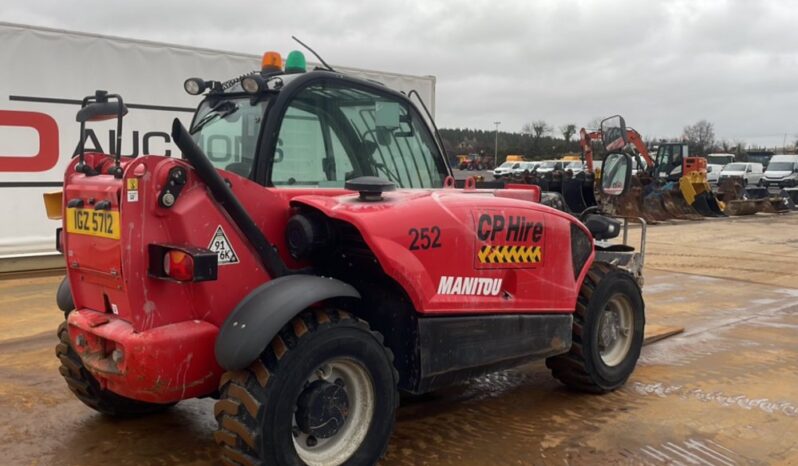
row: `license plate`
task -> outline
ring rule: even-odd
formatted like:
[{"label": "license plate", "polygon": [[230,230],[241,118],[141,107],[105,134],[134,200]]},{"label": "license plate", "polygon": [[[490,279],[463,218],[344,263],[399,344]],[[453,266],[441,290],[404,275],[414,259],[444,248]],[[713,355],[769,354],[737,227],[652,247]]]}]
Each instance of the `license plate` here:
[{"label": "license plate", "polygon": [[66,229],[68,233],[81,234],[112,239],[120,239],[120,230],[119,211],[113,211],[99,210],[76,208],[67,208],[66,225]]}]

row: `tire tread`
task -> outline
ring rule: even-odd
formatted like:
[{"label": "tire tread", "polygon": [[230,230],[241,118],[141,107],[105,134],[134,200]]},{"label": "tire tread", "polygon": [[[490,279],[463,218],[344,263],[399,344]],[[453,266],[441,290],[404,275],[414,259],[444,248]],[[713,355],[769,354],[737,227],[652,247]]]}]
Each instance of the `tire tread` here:
[{"label": "tire tread", "polygon": [[[261,464],[257,447],[258,419],[262,417],[267,401],[252,391],[268,395],[267,389],[272,382],[274,374],[281,370],[281,359],[304,340],[322,329],[334,326],[343,321],[353,321],[355,325],[370,333],[382,346],[384,339],[380,333],[372,330],[366,322],[345,311],[334,309],[314,309],[301,313],[285,325],[260,357],[251,364],[247,369],[223,376],[220,385],[220,399],[216,402],[216,406],[229,401],[245,407],[232,414],[223,407],[214,409],[218,427],[214,439],[222,448],[222,461],[226,464]],[[398,383],[399,375],[395,367],[393,352],[388,348],[383,346],[389,358],[394,378],[394,384]],[[247,438],[247,433],[253,433],[254,442]],[[382,459],[388,444],[379,455]],[[397,406],[400,398],[396,396]]]}]

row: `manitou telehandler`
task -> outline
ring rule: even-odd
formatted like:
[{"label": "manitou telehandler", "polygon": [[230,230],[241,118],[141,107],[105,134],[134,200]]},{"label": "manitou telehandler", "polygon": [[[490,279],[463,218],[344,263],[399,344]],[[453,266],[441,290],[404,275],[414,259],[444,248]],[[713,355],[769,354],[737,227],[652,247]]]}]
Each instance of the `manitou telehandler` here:
[{"label": "manitou telehandler", "polygon": [[[407,96],[327,68],[305,71],[304,56],[292,51],[283,67],[279,53],[264,54],[263,69],[225,82],[191,78],[184,83],[188,94],[204,95],[188,130],[176,119],[171,134],[183,157],[148,156],[129,158],[99,153],[82,150],[86,122],[116,118],[120,130],[126,109],[121,96],[98,91],[85,99],[77,117],[81,127],[80,150],[66,171],[61,205],[64,225],[57,238],[66,259],[67,276],[58,290],[58,304],[67,317],[58,330],[60,371],[72,392],[88,406],[106,415],[126,416],[159,411],[191,397],[215,397],[216,435],[224,464],[333,465],[373,464],[386,452],[401,391],[418,394],[489,372],[543,357],[556,378],[571,387],[600,394],[622,386],[634,369],[643,342],[642,250],[607,242],[622,231],[621,221],[593,213],[579,219],[539,203],[540,191],[528,186],[480,191],[470,179],[464,189],[456,189],[436,130]],[[628,185],[632,166],[629,155],[614,153],[604,160],[603,193],[620,196]],[[606,122],[624,134],[622,118]]]}]

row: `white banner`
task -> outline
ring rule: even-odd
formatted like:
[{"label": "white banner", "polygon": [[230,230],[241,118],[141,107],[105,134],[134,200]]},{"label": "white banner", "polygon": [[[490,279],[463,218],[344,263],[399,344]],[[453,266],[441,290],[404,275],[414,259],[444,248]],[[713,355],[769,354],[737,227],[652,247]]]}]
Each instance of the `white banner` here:
[{"label": "white banner", "polygon": [[[0,23],[0,147],[0,258],[54,253],[54,231],[58,224],[46,218],[42,198],[43,192],[59,190],[65,168],[75,150],[79,136],[79,125],[74,118],[81,100],[100,88],[121,95],[130,110],[123,122],[122,155],[178,154],[169,134],[172,119],[177,116],[187,125],[201,97],[187,95],[183,89],[184,79],[194,77],[224,81],[259,68],[261,57],[173,45]],[[432,113],[435,105],[435,78],[336,67],[338,71],[381,82],[391,88],[405,92],[417,90]],[[97,143],[106,152],[110,152],[116,122],[90,125]]]}]

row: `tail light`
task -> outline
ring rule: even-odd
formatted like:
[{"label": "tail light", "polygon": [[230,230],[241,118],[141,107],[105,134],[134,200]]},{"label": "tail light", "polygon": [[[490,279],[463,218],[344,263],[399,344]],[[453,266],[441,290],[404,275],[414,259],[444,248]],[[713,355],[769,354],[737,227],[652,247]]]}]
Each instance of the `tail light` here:
[{"label": "tail light", "polygon": [[150,244],[148,248],[149,256],[149,276],[156,278],[181,282],[196,282],[216,280],[218,265],[218,254],[205,248],[154,244]]},{"label": "tail light", "polygon": [[179,281],[191,281],[194,276],[194,259],[188,254],[179,250],[174,249],[169,251],[164,255],[163,264],[164,271],[167,276]]}]

